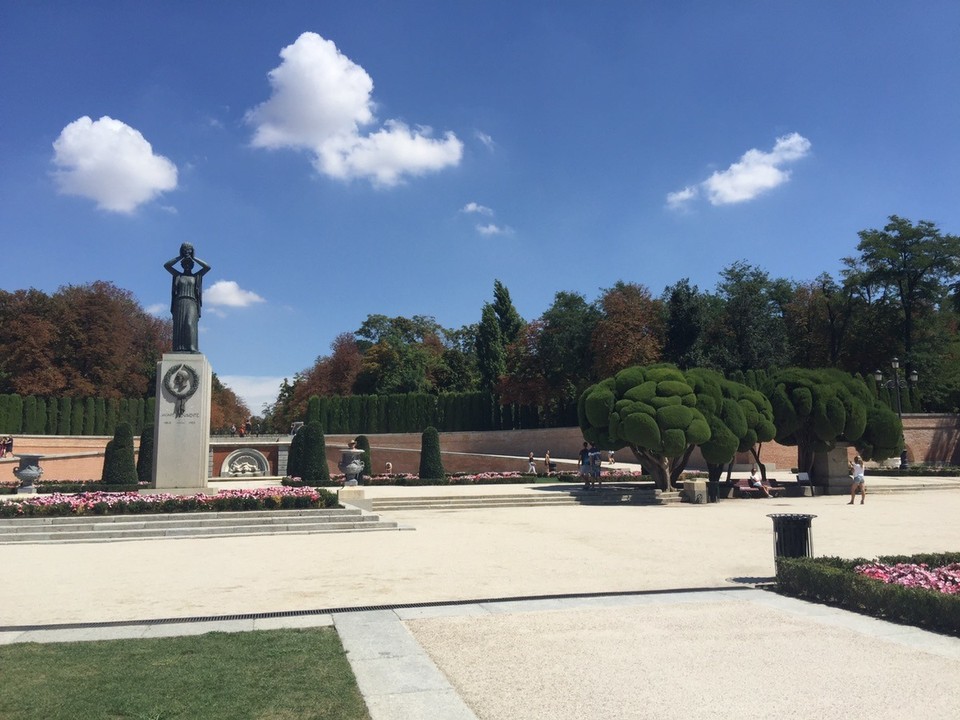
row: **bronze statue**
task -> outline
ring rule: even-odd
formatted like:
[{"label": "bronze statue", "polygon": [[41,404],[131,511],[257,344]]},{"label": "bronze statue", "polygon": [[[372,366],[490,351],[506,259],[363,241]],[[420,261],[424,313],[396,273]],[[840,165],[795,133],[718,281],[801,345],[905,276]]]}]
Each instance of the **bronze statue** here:
[{"label": "bronze statue", "polygon": [[[173,275],[172,287],[171,311],[173,319],[173,352],[198,353],[198,321],[201,315],[202,297],[202,278],[211,269],[209,265],[194,255],[194,247],[189,243],[182,243],[179,256],[165,263],[164,267]],[[199,270],[194,274],[193,270],[195,265],[199,266]],[[179,261],[182,271],[175,268]]]}]

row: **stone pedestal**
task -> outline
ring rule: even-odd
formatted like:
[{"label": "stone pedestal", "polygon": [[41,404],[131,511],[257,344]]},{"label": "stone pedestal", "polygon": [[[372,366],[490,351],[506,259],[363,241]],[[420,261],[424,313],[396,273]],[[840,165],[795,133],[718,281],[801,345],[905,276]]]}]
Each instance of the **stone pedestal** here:
[{"label": "stone pedestal", "polygon": [[156,398],[156,412],[154,433],[155,451],[153,470],[153,484],[156,491],[179,493],[203,492],[207,487],[210,433],[211,384],[212,373],[210,365],[204,355],[197,353],[166,353],[158,364]]},{"label": "stone pedestal", "polygon": [[819,452],[814,454],[813,475],[815,486],[823,488],[824,494],[842,494],[849,493],[851,481],[848,463],[848,446],[843,444],[827,452]]}]

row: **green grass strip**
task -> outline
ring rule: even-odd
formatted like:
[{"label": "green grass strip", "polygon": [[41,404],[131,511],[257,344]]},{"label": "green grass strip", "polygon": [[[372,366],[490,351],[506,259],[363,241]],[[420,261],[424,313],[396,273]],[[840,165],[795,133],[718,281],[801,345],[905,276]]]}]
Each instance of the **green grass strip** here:
[{"label": "green grass strip", "polygon": [[295,719],[370,720],[336,631],[331,628],[208,634],[188,637],[47,644],[28,643],[0,646],[0,718],[7,720],[99,720],[221,720],[291,720]]}]

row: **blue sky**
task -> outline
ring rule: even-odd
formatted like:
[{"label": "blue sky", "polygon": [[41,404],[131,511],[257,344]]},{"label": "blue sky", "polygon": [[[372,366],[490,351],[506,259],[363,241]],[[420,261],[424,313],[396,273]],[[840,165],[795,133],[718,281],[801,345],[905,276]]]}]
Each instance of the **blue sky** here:
[{"label": "blue sky", "polygon": [[839,270],[841,258],[855,252],[858,230],[884,226],[888,214],[935,221],[945,232],[960,233],[960,42],[960,2],[871,0],[782,2],[346,1],[302,2],[0,2],[0,242],[3,248],[2,289],[55,289],[105,278],[133,292],[145,307],[167,313],[169,278],[162,266],[188,240],[213,268],[206,281],[200,345],[218,374],[257,410],[284,378],[311,365],[338,333],[357,329],[368,314],[432,315],[446,328],[477,322],[498,278],[528,321],[545,312],[558,290],[578,291],[591,300],[618,280],[643,283],[655,294],[683,277],[712,291],[722,268],[740,259],[799,282]]}]

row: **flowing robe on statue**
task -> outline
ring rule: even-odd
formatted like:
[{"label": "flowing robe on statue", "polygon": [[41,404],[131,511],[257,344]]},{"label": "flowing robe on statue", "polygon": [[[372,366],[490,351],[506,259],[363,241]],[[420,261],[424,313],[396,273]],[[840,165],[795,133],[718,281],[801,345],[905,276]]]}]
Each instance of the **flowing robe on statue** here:
[{"label": "flowing robe on statue", "polygon": [[173,281],[171,309],[173,325],[173,352],[198,353],[198,322],[201,313],[202,293],[202,278],[198,275],[181,273],[173,276]]}]

